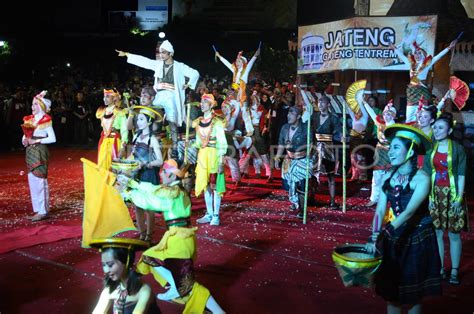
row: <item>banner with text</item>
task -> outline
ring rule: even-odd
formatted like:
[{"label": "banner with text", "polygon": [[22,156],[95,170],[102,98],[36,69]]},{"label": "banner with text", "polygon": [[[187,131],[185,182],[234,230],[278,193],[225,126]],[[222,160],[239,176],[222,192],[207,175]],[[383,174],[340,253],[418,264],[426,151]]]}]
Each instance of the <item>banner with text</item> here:
[{"label": "banner with text", "polygon": [[434,54],[437,23],[437,16],[409,16],[407,17],[359,17],[327,23],[298,27],[298,74],[319,73],[338,70],[409,70],[408,66],[399,59],[391,47],[393,43],[407,54],[412,51],[414,41],[430,55]]}]

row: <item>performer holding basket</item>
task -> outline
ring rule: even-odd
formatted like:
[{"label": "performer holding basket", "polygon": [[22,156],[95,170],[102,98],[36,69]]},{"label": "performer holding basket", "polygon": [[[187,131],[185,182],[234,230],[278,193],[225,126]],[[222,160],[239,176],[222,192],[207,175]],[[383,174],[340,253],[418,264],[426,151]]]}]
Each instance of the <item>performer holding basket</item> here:
[{"label": "performer holding basket", "polygon": [[[388,155],[392,168],[384,177],[382,191],[377,206],[373,222],[373,233],[366,247],[369,252],[379,251],[383,255],[381,265],[375,276],[375,285],[376,293],[387,300],[387,313],[400,313],[402,306],[408,307],[408,313],[421,313],[421,300],[427,296],[441,295],[441,278],[440,274],[441,266],[435,232],[427,204],[427,198],[430,188],[430,177],[422,170],[417,168],[417,158],[418,154],[422,155],[431,149],[431,140],[419,129],[411,126],[399,124],[394,124],[387,127],[384,133],[390,144]],[[387,211],[387,204],[391,205]]]}]

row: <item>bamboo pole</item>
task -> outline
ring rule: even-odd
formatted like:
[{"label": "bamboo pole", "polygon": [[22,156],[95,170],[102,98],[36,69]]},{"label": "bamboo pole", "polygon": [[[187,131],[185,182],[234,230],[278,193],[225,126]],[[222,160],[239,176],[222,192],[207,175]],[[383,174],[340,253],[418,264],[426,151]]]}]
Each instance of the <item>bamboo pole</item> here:
[{"label": "bamboo pole", "polygon": [[187,164],[188,162],[187,158],[188,156],[189,135],[190,121],[190,108],[191,104],[189,101],[187,104],[186,124],[185,142],[184,153],[184,164]]},{"label": "bamboo pole", "polygon": [[[306,160],[306,164],[305,185],[304,205],[304,209],[303,224],[306,224],[307,218],[307,206],[308,202],[309,180],[309,170],[310,162],[309,162],[311,146],[310,128],[311,126],[311,117],[309,114],[307,122],[307,133]],[[302,94],[303,92],[300,87],[300,84],[298,84],[298,89],[299,89]]]}]

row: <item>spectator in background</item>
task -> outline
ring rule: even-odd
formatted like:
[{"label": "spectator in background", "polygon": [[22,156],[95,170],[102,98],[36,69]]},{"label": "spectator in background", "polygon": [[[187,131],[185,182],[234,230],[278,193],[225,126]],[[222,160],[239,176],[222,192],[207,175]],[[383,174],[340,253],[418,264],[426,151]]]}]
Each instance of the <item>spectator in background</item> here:
[{"label": "spectator in background", "polygon": [[77,92],[75,101],[73,107],[72,112],[74,131],[74,144],[83,145],[87,143],[88,124],[88,120],[90,112],[90,110],[87,106],[84,100],[84,94],[81,92]]},{"label": "spectator in background", "polygon": [[28,109],[25,90],[17,87],[15,94],[8,104],[6,111],[6,121],[7,131],[9,135],[7,139],[10,149],[14,150],[18,149],[22,146],[18,145],[21,141],[22,132],[19,126],[21,123],[23,117],[26,116],[29,110]]},{"label": "spectator in background", "polygon": [[58,143],[63,144],[68,143],[68,135],[69,131],[67,129],[68,117],[70,109],[68,103],[67,105],[66,99],[62,90],[59,90],[54,96],[53,94],[53,99],[54,105],[52,109],[53,113],[53,120],[55,125],[57,138]]}]

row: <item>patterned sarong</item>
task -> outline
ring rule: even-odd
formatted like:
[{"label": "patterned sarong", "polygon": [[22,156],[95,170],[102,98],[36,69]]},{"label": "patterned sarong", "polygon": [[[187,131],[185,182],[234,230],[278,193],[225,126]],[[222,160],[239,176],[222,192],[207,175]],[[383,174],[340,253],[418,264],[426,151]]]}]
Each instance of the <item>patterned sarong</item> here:
[{"label": "patterned sarong", "polygon": [[48,172],[49,151],[46,145],[42,144],[38,144],[34,145],[30,145],[26,147],[26,160],[27,168],[28,172],[32,172],[36,177],[43,178],[47,178]]},{"label": "patterned sarong", "polygon": [[430,213],[432,217],[435,228],[440,229],[447,230],[451,232],[457,233],[461,231],[464,227],[466,223],[466,209],[463,205],[459,214],[455,214],[451,207],[452,203],[450,199],[450,191],[449,186],[440,186],[434,185],[434,192],[435,200],[433,201],[433,205],[430,209]]},{"label": "patterned sarong", "polygon": [[[316,159],[317,163],[316,170],[317,172],[321,172],[323,169],[323,165],[325,165],[325,161],[332,163],[334,163],[336,159],[335,153],[332,142],[326,142],[318,141],[316,144]],[[326,172],[330,172],[334,171],[334,169],[325,169]]]},{"label": "patterned sarong", "polygon": [[289,199],[292,204],[297,208],[299,208],[297,185],[298,181],[299,182],[306,179],[307,159],[309,163],[309,170],[308,179],[313,175],[312,167],[313,169],[313,164],[311,159],[302,158],[300,159],[293,159],[290,161],[287,169],[282,169],[282,178],[287,181],[289,189],[288,194],[289,192]]}]

